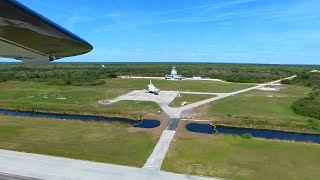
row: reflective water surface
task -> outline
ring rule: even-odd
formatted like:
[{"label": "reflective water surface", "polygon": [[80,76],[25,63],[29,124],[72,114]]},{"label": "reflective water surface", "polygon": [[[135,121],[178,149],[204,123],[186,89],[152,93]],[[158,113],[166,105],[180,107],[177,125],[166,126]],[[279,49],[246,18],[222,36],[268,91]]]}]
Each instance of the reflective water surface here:
[{"label": "reflective water surface", "polygon": [[[270,139],[289,140],[299,141],[304,142],[311,142],[320,144],[320,135],[318,134],[301,133],[293,132],[280,131],[263,129],[242,128],[234,127],[221,126],[217,125],[216,128],[218,132],[219,133],[237,135],[242,135],[246,133],[248,133],[255,137]],[[189,131],[193,132],[209,134],[213,134],[217,132],[213,129],[215,128],[209,124],[190,123],[186,125],[186,129]]]},{"label": "reflective water surface", "polygon": [[128,124],[134,126],[132,127],[147,128],[154,128],[159,127],[161,123],[157,120],[153,120],[145,119],[142,121],[136,121],[124,118],[110,118],[101,116],[85,115],[62,114],[48,113],[28,112],[9,110],[0,109],[0,114],[11,115],[21,116],[30,117],[34,117],[51,118],[69,120],[93,121],[114,122],[116,122]]}]

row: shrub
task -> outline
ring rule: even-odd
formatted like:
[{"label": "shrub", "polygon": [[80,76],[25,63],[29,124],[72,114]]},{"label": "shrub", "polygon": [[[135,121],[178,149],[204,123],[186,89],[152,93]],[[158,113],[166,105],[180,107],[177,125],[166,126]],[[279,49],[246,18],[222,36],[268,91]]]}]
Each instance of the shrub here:
[{"label": "shrub", "polygon": [[310,117],[318,119],[320,119],[320,97],[317,93],[313,93],[315,94],[312,94],[308,97],[301,99],[298,100],[292,104],[291,109],[296,113],[303,116]]},{"label": "shrub", "polygon": [[241,135],[241,138],[247,139],[251,139],[252,138],[252,134],[248,133],[245,133]]}]

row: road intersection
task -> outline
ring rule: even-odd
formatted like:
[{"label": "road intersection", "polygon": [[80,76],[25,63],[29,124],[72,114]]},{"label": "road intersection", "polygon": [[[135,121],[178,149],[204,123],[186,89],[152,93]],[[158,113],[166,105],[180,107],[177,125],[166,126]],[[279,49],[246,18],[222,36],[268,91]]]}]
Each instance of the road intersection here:
[{"label": "road intersection", "polygon": [[[162,163],[169,148],[171,142],[175,134],[177,126],[178,126],[182,112],[185,111],[190,110],[195,108],[212,102],[218,100],[246,92],[264,87],[268,85],[276,84],[286,79],[292,79],[297,76],[291,76],[286,78],[281,79],[267,83],[261,84],[248,88],[228,93],[218,93],[196,92],[192,92],[170,91],[163,91],[158,94],[160,95],[154,95],[150,93],[146,93],[145,91],[141,91],[137,90],[130,92],[127,94],[108,101],[103,101],[107,104],[114,103],[123,100],[146,101],[152,101],[158,103],[163,110],[170,118],[170,120],[167,126],[166,130],[164,130],[154,150],[149,158],[143,168],[160,171]],[[216,97],[194,103],[184,106],[177,108],[169,107],[169,105],[174,99],[178,94],[206,94],[215,95]]]},{"label": "road intersection", "polygon": [[183,111],[189,110],[223,98],[260,88],[270,84],[275,84],[281,82],[281,80],[294,78],[295,76],[290,77],[244,89],[229,93],[212,93],[212,95],[216,95],[216,97],[184,106],[179,108],[175,108],[169,107],[170,102],[180,93],[207,94],[209,93],[193,92],[180,92],[176,91],[170,92],[165,92],[168,98],[163,98],[144,93],[144,96],[135,96],[141,92],[137,91],[131,92],[125,95],[112,100],[104,101],[100,101],[101,104],[108,104],[123,100],[148,101],[154,101],[158,103],[165,113],[169,114],[170,120],[167,127],[163,132],[160,139],[151,155],[148,159],[143,168],[138,168],[115,165],[63,158],[19,152],[16,152],[4,150],[0,150],[0,178],[7,179],[31,179],[35,178],[40,179],[94,179],[125,179],[140,180],[155,179],[153,180],[168,179],[176,180],[191,179],[198,180],[215,179],[211,178],[170,173],[161,171],[161,166],[168,150],[171,142],[174,137],[176,130],[180,120],[180,116]]}]

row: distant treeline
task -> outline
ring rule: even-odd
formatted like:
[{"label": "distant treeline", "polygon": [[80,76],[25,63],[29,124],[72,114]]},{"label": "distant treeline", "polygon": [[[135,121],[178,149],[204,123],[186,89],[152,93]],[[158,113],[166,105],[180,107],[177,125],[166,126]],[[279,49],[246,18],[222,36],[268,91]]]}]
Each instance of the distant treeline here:
[{"label": "distant treeline", "polygon": [[259,83],[266,82],[278,79],[283,77],[287,77],[297,73],[305,71],[313,68],[308,66],[296,66],[274,65],[260,65],[238,64],[120,64],[111,64],[107,65],[108,69],[109,69],[118,75],[141,76],[155,76],[162,77],[171,72],[171,67],[176,65],[179,74],[185,77],[189,77],[198,76],[209,78],[220,79],[230,82],[251,83]]},{"label": "distant treeline", "polygon": [[298,114],[309,117],[315,118],[320,120],[320,73],[302,72],[303,73],[299,73],[297,77],[292,80],[285,80],[281,82],[285,84],[297,85],[301,85],[305,86],[310,87],[313,89],[313,93],[309,94],[308,97],[307,97],[300,99],[294,103],[293,103],[291,107],[293,111],[294,111]]},{"label": "distant treeline", "polygon": [[15,81],[25,81],[29,80],[38,81],[43,81],[49,84],[54,85],[63,85],[86,86],[95,86],[105,84],[105,81],[102,79],[110,78],[114,78],[118,76],[112,72],[106,71],[105,69],[97,68],[87,68],[83,67],[75,68],[66,68],[59,66],[52,65],[40,66],[35,66],[13,65],[0,65],[0,82],[10,81],[14,80]]},{"label": "distant treeline", "polygon": [[130,76],[153,76],[162,77],[171,72],[171,67],[176,66],[179,74],[185,77],[201,76],[202,77],[220,79],[231,82],[250,83],[259,83],[266,82],[299,73],[309,71],[316,67],[310,66],[271,65],[243,64],[193,64],[189,63],[185,64],[159,63],[154,64],[140,63],[129,63],[105,64],[103,68],[101,64],[51,63],[50,64],[40,65],[6,64],[0,64],[0,81],[18,80],[23,81],[31,80],[36,81],[45,81],[50,84],[71,85],[81,86],[79,85],[92,86],[106,83],[103,79],[112,78],[123,75]]}]

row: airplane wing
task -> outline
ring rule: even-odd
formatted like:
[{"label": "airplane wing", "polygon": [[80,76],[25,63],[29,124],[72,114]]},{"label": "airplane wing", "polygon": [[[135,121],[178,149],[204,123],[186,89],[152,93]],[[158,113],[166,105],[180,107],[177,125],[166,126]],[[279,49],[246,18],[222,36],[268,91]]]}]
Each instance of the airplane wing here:
[{"label": "airplane wing", "polygon": [[0,0],[0,57],[12,58],[26,62],[47,62],[62,58],[84,54],[91,51],[93,48],[89,43],[51,21],[25,6],[15,0]]}]

